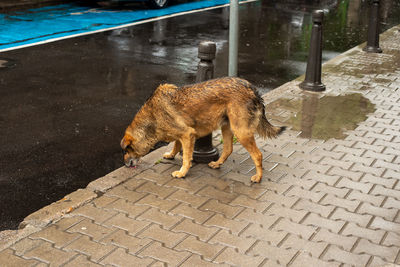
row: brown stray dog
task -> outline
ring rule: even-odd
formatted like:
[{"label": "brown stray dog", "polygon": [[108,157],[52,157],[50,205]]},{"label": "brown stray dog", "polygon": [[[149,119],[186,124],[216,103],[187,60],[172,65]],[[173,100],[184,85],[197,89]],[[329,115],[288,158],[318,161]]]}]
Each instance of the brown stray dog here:
[{"label": "brown stray dog", "polygon": [[262,154],[256,145],[254,135],[255,133],[264,138],[273,138],[283,131],[285,127],[276,127],[271,125],[266,118],[263,101],[254,87],[247,81],[239,78],[227,77],[181,87],[170,84],[160,85],[135,116],[132,122],[127,128],[120,145],[125,152],[124,156],[125,166],[135,166],[139,158],[147,153],[158,141],[175,142],[172,152],[164,154],[164,158],[171,159],[183,149],[183,163],[181,169],[172,173],[173,177],[181,178],[185,176],[191,166],[192,157],[196,138],[202,137],[221,127],[223,139],[223,152],[218,160],[209,163],[209,167],[216,169],[220,167],[232,152],[233,148],[233,136],[235,135],[240,143],[247,149],[256,166],[256,174],[251,178],[251,182],[260,182],[262,175]]}]

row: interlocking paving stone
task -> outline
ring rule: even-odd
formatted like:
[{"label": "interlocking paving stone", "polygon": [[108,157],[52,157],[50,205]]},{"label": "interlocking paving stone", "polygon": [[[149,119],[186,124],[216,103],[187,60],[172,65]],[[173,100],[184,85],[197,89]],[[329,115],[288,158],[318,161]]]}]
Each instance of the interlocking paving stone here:
[{"label": "interlocking paving stone", "polygon": [[102,209],[118,211],[117,212],[126,214],[126,216],[133,218],[143,213],[149,209],[150,207],[145,205],[141,206],[138,204],[142,203],[140,201],[151,196],[147,196],[136,202],[134,206],[131,202],[130,202],[124,199],[117,199],[117,200],[107,204],[107,205]]},{"label": "interlocking paving stone", "polygon": [[56,226],[52,225],[38,232],[31,235],[30,238],[35,239],[42,239],[46,241],[50,242],[54,244],[54,246],[58,248],[63,247],[79,237],[80,235],[76,233],[68,233],[63,231]]},{"label": "interlocking paving stone", "polygon": [[184,233],[186,233],[195,236],[200,240],[202,241],[206,241],[210,239],[211,237],[217,233],[219,229],[215,227],[208,227],[203,225],[197,224],[191,220],[187,219],[185,219],[177,225],[172,229],[173,232]]},{"label": "interlocking paving stone", "polygon": [[294,205],[293,209],[298,210],[300,210],[312,212],[320,215],[323,217],[328,217],[328,215],[332,213],[335,208],[333,205],[321,205],[317,203],[315,203],[307,199],[301,199]]},{"label": "interlocking paving stone", "polygon": [[232,220],[228,219],[222,215],[220,214],[216,214],[204,223],[205,226],[213,226],[228,230],[234,233],[240,233],[245,227],[249,225],[249,221],[244,221]]},{"label": "interlocking paving stone", "polygon": [[114,246],[119,247],[126,249],[128,249],[128,252],[132,254],[136,253],[149,244],[152,241],[149,239],[142,239],[129,235],[126,231],[122,230],[117,230],[103,239],[102,238],[101,243]]},{"label": "interlocking paving stone", "polygon": [[186,191],[180,189],[176,191],[173,194],[168,197],[168,199],[183,202],[191,206],[196,208],[204,204],[210,198],[195,195],[191,194]]},{"label": "interlocking paving stone", "polygon": [[165,262],[172,266],[176,266],[185,261],[191,254],[191,253],[184,251],[176,251],[165,247],[160,243],[156,242],[152,242],[150,246],[147,247],[139,253],[140,256],[144,256],[153,258],[163,262]]},{"label": "interlocking paving stone", "polygon": [[223,245],[217,244],[213,244],[206,242],[201,241],[192,236],[189,236],[188,238],[183,241],[175,247],[175,250],[181,251],[185,250],[196,254],[202,255],[204,259],[211,261],[217,255],[221,252],[224,247]]},{"label": "interlocking paving stone", "polygon": [[112,188],[111,190],[106,192],[106,196],[122,198],[131,202],[135,202],[140,199],[144,197],[146,194],[142,192],[137,192],[126,189],[123,185],[119,185],[119,186]]},{"label": "interlocking paving stone", "polygon": [[305,217],[308,212],[305,210],[298,210],[285,207],[280,205],[276,203],[272,204],[265,213],[265,214],[270,215],[276,215],[287,218],[295,222],[299,222]]},{"label": "interlocking paving stone", "polygon": [[39,246],[45,242],[45,241],[38,239],[25,238],[14,244],[11,247],[15,252],[16,255],[21,256],[26,253],[26,252],[31,250],[34,248]]},{"label": "interlocking paving stone", "polygon": [[180,202],[179,201],[163,199],[158,197],[154,195],[149,194],[135,203],[135,206],[133,206],[133,210],[142,213],[142,211],[136,206],[142,206],[143,210],[148,210],[148,207],[152,207],[163,211],[169,211],[180,204]]},{"label": "interlocking paving stone", "polygon": [[347,264],[359,266],[366,266],[367,263],[371,257],[370,255],[362,254],[350,253],[352,252],[345,251],[334,245],[331,245],[323,256],[322,259],[327,261],[332,260],[334,260]]},{"label": "interlocking paving stone", "polygon": [[236,216],[236,215],[245,208],[240,207],[237,207],[229,205],[222,203],[217,200],[211,200],[206,203],[200,207],[200,210],[209,211],[219,213],[223,215],[225,217],[230,219]]},{"label": "interlocking paving stone", "polygon": [[353,252],[359,254],[364,253],[370,255],[374,255],[383,259],[389,262],[394,262],[394,261],[400,250],[400,248],[399,247],[378,245],[364,239],[361,239],[357,244]]},{"label": "interlocking paving stone", "polygon": [[250,225],[239,235],[247,238],[251,238],[266,241],[276,246],[284,239],[287,234],[287,232],[281,231],[280,230],[274,231],[257,224],[252,224]]},{"label": "interlocking paving stone", "polygon": [[176,233],[166,230],[162,229],[159,225],[153,225],[141,232],[137,237],[142,238],[149,238],[158,241],[162,243],[167,247],[171,248],[173,247],[180,242],[186,237],[186,234],[180,233]]},{"label": "interlocking paving stone", "polygon": [[318,258],[326,248],[329,244],[326,242],[319,242],[311,241],[303,239],[298,236],[294,235],[289,235],[284,241],[282,245],[279,247],[284,248],[290,248],[295,249],[299,251],[308,253],[312,255],[313,257]]},{"label": "interlocking paving stone", "polygon": [[370,226],[370,228],[375,229],[381,229],[394,232],[395,233],[400,233],[400,223],[397,223],[385,220],[384,218],[379,217],[375,217]]},{"label": "interlocking paving stone", "polygon": [[215,199],[223,203],[229,203],[238,196],[234,193],[230,193],[223,191],[219,190],[209,185],[205,187],[198,192],[197,195],[204,196]]},{"label": "interlocking paving stone", "polygon": [[339,267],[341,264],[337,262],[329,262],[323,261],[317,258],[313,257],[312,258],[309,254],[302,252],[304,253],[300,253],[291,264],[290,266],[295,267],[313,266],[324,267]]},{"label": "interlocking paving stone", "polygon": [[99,240],[103,238],[107,235],[114,231],[110,228],[99,225],[88,219],[85,219],[80,222],[67,230],[67,232],[72,233],[79,233],[87,235],[91,237],[95,240]]},{"label": "interlocking paving stone", "polygon": [[365,203],[378,207],[382,204],[385,199],[385,197],[383,196],[375,196],[370,194],[366,194],[359,191],[353,190],[352,190],[347,197],[347,199],[352,200],[357,200],[362,201],[362,204],[366,204]]},{"label": "interlocking paving stone", "polygon": [[306,239],[310,238],[314,233],[316,233],[318,227],[313,225],[304,225],[293,222],[288,219],[284,218],[283,218],[275,225],[273,229],[277,231],[283,231],[297,235],[299,235],[301,238]]},{"label": "interlocking paving stone", "polygon": [[209,242],[210,243],[216,243],[231,247],[236,248],[240,251],[238,252],[244,253],[255,243],[257,239],[249,237],[238,236],[230,233],[226,230],[222,230],[216,234]]},{"label": "interlocking paving stone", "polygon": [[37,259],[41,261],[46,263],[50,263],[55,266],[58,266],[64,263],[65,263],[75,256],[78,253],[72,251],[68,252],[56,248],[50,243],[46,242],[41,245],[31,250],[24,254],[24,257],[28,259]]},{"label": "interlocking paving stone", "polygon": [[316,226],[322,228],[327,229],[335,233],[337,233],[341,230],[345,223],[346,222],[338,219],[336,220],[332,219],[334,218],[329,219],[322,217],[319,215],[312,213],[311,212],[306,218],[302,223],[302,224]]},{"label": "interlocking paving stone", "polygon": [[197,223],[201,224],[208,220],[209,218],[215,214],[214,212],[205,210],[201,210],[182,203],[182,204],[172,210],[170,213],[175,215],[179,215],[193,220]]},{"label": "interlocking paving stone", "polygon": [[29,260],[16,256],[13,254],[13,250],[9,249],[4,249],[6,250],[0,251],[0,262],[3,263],[7,263],[7,266],[13,267],[24,266],[34,266],[39,262],[36,260]]},{"label": "interlocking paving stone", "polygon": [[377,216],[382,217],[386,220],[391,221],[396,217],[398,213],[398,209],[392,208],[383,208],[378,206],[374,206],[368,203],[362,203],[362,205],[358,211],[357,212],[361,214],[369,214],[372,216]]},{"label": "interlocking paving stone", "polygon": [[72,217],[68,215],[69,216],[65,216],[58,221],[54,223],[58,229],[63,231],[68,229],[79,223],[84,220],[85,220],[85,217],[79,216],[74,216]]},{"label": "interlocking paving stone", "polygon": [[387,208],[391,208],[400,209],[400,200],[389,197],[384,204],[383,207]]},{"label": "interlocking paving stone", "polygon": [[164,229],[168,229],[177,224],[183,218],[180,216],[176,216],[163,213],[160,211],[153,208],[152,208],[147,211],[138,217],[140,218],[140,219],[156,223],[162,225]]},{"label": "interlocking paving stone", "polygon": [[89,260],[87,256],[83,255],[79,255],[71,261],[64,265],[62,266],[71,267],[81,266],[90,267],[98,267],[102,266],[102,265],[95,263]]},{"label": "interlocking paving stone", "polygon": [[327,184],[331,186],[335,185],[337,182],[341,177],[342,176],[336,175],[330,175],[318,172],[314,170],[310,170],[309,172],[305,174],[302,178],[305,179],[311,179],[315,181],[321,182]]},{"label": "interlocking paving stone", "polygon": [[354,212],[361,202],[359,200],[355,199],[349,200],[351,199],[345,199],[331,195],[326,195],[319,203],[323,205],[334,205],[345,209],[349,211]]},{"label": "interlocking paving stone", "polygon": [[377,244],[379,244],[385,234],[385,230],[375,229],[377,230],[362,227],[358,225],[355,223],[347,223],[343,231],[342,232],[343,235],[350,235],[359,237],[365,239],[369,240]]},{"label": "interlocking paving stone", "polygon": [[238,252],[232,248],[227,248],[220,254],[214,260],[214,262],[221,263],[225,263],[236,266],[259,266],[265,259],[265,257],[261,256],[249,256]]},{"label": "interlocking paving stone", "polygon": [[239,195],[238,197],[233,200],[230,204],[230,205],[235,206],[243,206],[241,207],[251,208],[259,212],[262,212],[268,208],[272,203],[265,201],[260,201],[247,197],[249,196],[243,195]]},{"label": "interlocking paving stone", "polygon": [[279,220],[280,216],[275,214],[266,214],[254,211],[255,210],[249,209],[245,209],[244,211],[239,214],[236,218],[236,220],[246,221],[249,222],[262,225],[266,228],[270,227],[276,223]]},{"label": "interlocking paving stone", "polygon": [[281,248],[270,245],[268,242],[262,241],[258,241],[255,246],[253,246],[249,252],[250,255],[260,255],[265,257],[271,260],[275,261],[284,266],[287,265],[297,252],[297,250],[296,249],[288,248]]},{"label": "interlocking paving stone", "polygon": [[63,248],[63,250],[68,251],[74,251],[89,256],[93,261],[97,261],[103,257],[111,252],[114,248],[115,247],[104,245],[100,243],[90,240],[90,238],[86,236],[83,236]]},{"label": "interlocking paving stone", "polygon": [[102,260],[100,263],[115,266],[136,266],[138,267],[147,266],[153,263],[155,259],[145,258],[141,258],[134,255],[128,253],[125,249],[119,248],[118,248]]},{"label": "interlocking paving stone", "polygon": [[103,210],[99,208],[97,208],[93,205],[88,204],[77,209],[72,212],[71,215],[78,215],[89,218],[89,219],[97,221],[99,223],[101,223],[109,219],[117,214],[117,212],[115,211],[111,211]]},{"label": "interlocking paving stone", "polygon": [[326,229],[320,229],[317,233],[313,238],[313,241],[318,242],[320,241],[336,245],[341,248],[342,248],[347,251],[350,251],[358,239],[358,237],[350,235],[342,235],[334,233]]},{"label": "interlocking paving stone", "polygon": [[278,194],[272,191],[268,191],[258,199],[261,201],[268,201],[276,203],[278,203],[283,206],[288,207],[292,207],[300,198],[295,196],[291,196],[283,195]]},{"label": "interlocking paving stone", "polygon": [[360,226],[365,227],[368,225],[371,220],[373,216],[368,214],[364,214],[360,208],[358,211],[360,214],[349,212],[346,210],[341,208],[337,208],[330,218],[330,219],[337,220],[341,220],[342,222],[346,221],[350,221],[356,223]]},{"label": "interlocking paving stone", "polygon": [[343,182],[341,181],[346,178],[343,178],[342,177],[336,185],[335,187],[327,185],[328,184],[323,183],[319,183],[314,186],[312,190],[313,191],[317,192],[321,192],[337,196],[341,198],[345,198],[345,197],[350,191],[350,189],[342,185],[346,182]]},{"label": "interlocking paving stone", "polygon": [[199,255],[194,254],[189,257],[181,266],[186,267],[200,266],[209,267],[218,267],[223,266],[221,267],[228,266],[229,265],[223,264],[218,264],[207,261],[201,258]]},{"label": "interlocking paving stone", "polygon": [[126,216],[126,214],[119,213],[103,224],[109,228],[113,228],[113,227],[128,231],[128,233],[132,235],[136,234],[142,230],[151,223],[145,221],[141,221],[132,219]]}]

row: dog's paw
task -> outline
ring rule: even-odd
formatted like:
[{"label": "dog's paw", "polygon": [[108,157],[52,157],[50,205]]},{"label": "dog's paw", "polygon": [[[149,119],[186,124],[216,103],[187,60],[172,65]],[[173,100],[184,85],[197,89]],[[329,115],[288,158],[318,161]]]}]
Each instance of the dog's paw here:
[{"label": "dog's paw", "polygon": [[185,176],[185,174],[183,172],[179,171],[174,171],[173,173],[172,171],[172,176],[176,178],[184,178]]},{"label": "dog's paw", "polygon": [[175,156],[172,154],[168,152],[168,153],[163,154],[163,158],[166,159],[170,159],[170,160],[174,159]]},{"label": "dog's paw", "polygon": [[209,163],[208,166],[213,169],[219,169],[221,164],[218,163],[214,161],[213,161]]},{"label": "dog's paw", "polygon": [[257,175],[252,176],[251,178],[251,182],[254,183],[260,183],[262,176],[255,174]]}]

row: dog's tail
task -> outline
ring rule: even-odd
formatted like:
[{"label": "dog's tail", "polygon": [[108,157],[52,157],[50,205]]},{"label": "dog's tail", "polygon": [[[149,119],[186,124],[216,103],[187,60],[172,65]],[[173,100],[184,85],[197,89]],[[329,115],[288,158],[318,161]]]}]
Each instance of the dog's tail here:
[{"label": "dog's tail", "polygon": [[266,118],[264,104],[262,107],[262,111],[259,119],[259,123],[257,127],[257,132],[259,136],[265,139],[266,138],[275,138],[281,134],[286,128],[285,126],[280,127],[271,125]]}]

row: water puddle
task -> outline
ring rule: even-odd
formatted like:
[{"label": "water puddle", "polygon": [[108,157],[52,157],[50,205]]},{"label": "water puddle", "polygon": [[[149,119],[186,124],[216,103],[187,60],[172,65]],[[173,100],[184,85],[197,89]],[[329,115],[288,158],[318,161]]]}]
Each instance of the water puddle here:
[{"label": "water puddle", "polygon": [[5,58],[0,58],[0,69],[9,68],[14,67],[16,64],[13,60]]},{"label": "water puddle", "polygon": [[331,138],[342,139],[346,136],[345,132],[356,128],[358,123],[366,120],[368,114],[375,111],[375,105],[371,103],[368,99],[358,93],[336,96],[326,96],[320,97],[320,95],[311,93],[304,93],[302,98],[288,99],[279,99],[267,105],[267,112],[272,113],[275,118],[289,113],[288,117],[282,119],[287,126],[291,126],[293,130],[301,131],[300,136],[305,138],[320,139],[326,140]]}]

